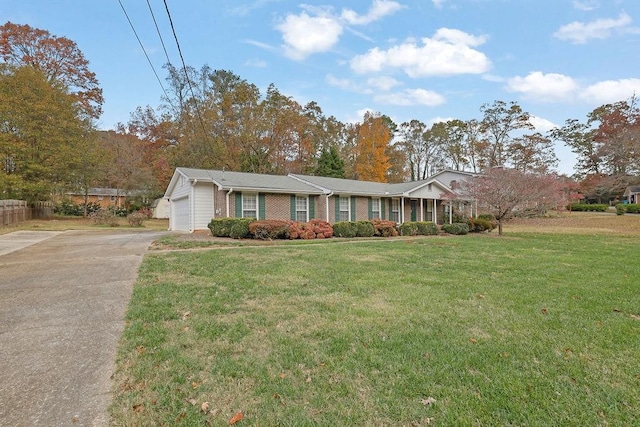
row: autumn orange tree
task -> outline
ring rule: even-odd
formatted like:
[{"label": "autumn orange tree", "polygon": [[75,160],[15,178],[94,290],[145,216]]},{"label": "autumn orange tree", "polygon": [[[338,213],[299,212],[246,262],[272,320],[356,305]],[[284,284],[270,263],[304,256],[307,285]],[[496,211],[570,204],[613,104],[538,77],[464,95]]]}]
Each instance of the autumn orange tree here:
[{"label": "autumn orange tree", "polygon": [[368,112],[365,113],[363,122],[356,125],[355,160],[355,171],[357,179],[365,181],[383,182],[387,182],[387,172],[390,166],[387,150],[391,139],[391,132],[383,117],[379,114],[373,114]]},{"label": "autumn orange tree", "polygon": [[44,30],[33,28],[28,25],[22,25],[8,22],[0,27],[0,58],[5,63],[15,67],[30,66],[40,71],[50,84],[55,84],[64,88],[72,94],[80,107],[79,111],[88,117],[95,118],[100,117],[103,100],[102,92],[94,73],[89,70],[89,63],[78,47],[75,42],[65,37],[57,37]]}]

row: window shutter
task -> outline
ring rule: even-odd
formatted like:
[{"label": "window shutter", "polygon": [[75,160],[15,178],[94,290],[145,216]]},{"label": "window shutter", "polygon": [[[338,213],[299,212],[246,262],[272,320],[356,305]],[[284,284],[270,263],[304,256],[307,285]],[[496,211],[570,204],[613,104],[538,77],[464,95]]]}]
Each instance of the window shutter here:
[{"label": "window shutter", "polygon": [[308,205],[309,203],[308,210],[308,214],[309,220],[314,219],[315,217],[315,197],[313,196],[309,196],[308,199]]},{"label": "window shutter", "polygon": [[258,216],[260,220],[264,220],[266,217],[265,194],[263,193],[259,193],[258,196],[258,205],[259,205],[258,209],[259,211]]},{"label": "window shutter", "polygon": [[357,197],[353,196],[351,198],[351,221],[355,222],[356,220],[356,198]]},{"label": "window shutter", "polygon": [[291,195],[290,198],[290,219],[294,221],[296,220],[296,197],[295,195]]},{"label": "window shutter", "polygon": [[242,193],[236,193],[235,196],[235,217],[237,218],[241,218],[242,216]]},{"label": "window shutter", "polygon": [[333,196],[335,203],[335,221],[338,222],[340,217],[340,197],[338,196]]},{"label": "window shutter", "polygon": [[373,217],[372,205],[373,205],[372,199],[370,196],[368,199],[368,218],[370,221]]},{"label": "window shutter", "polygon": [[386,217],[386,199],[381,199],[380,206],[381,204],[381,219],[383,219],[383,221]]}]

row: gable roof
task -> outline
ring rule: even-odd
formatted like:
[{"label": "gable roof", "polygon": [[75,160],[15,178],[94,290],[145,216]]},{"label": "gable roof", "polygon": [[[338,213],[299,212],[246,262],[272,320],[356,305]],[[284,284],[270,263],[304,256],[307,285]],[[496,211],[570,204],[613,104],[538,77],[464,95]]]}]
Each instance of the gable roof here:
[{"label": "gable roof", "polygon": [[249,191],[292,194],[296,193],[305,194],[323,194],[324,192],[316,187],[290,178],[286,176],[212,170],[185,168],[177,168],[167,189],[166,196],[170,193],[177,181],[177,177],[182,176],[192,182],[210,182],[215,184],[221,189],[226,190]]},{"label": "gable roof", "polygon": [[468,172],[448,171],[443,171],[425,180],[413,181],[402,183],[388,183],[296,174],[290,174],[286,176],[215,170],[185,168],[180,167],[176,169],[165,194],[167,198],[177,183],[179,178],[183,177],[193,183],[200,182],[211,182],[223,190],[249,191],[274,193],[301,194],[321,194],[354,195],[381,197],[398,197],[405,196],[429,184],[434,184],[446,191],[452,191],[449,186],[438,180],[437,176],[447,173],[459,174],[463,177],[471,177],[477,175]]},{"label": "gable roof", "polygon": [[626,196],[630,196],[628,195],[640,193],[640,186],[630,186],[628,187],[627,187],[623,195]]}]

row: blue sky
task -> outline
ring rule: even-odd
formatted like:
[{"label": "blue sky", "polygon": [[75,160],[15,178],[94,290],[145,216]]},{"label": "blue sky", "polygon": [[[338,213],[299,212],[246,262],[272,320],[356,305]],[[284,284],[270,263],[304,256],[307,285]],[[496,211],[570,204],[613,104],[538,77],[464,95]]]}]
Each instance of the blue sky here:
[{"label": "blue sky", "polygon": [[[543,132],[571,118],[582,120],[598,105],[624,100],[640,91],[640,0],[367,0],[344,2],[329,0],[166,0],[185,61],[190,66],[230,70],[259,87],[263,94],[270,83],[302,104],[315,100],[326,114],[345,122],[361,120],[366,110],[384,113],[398,123],[415,118],[429,124],[442,119],[481,119],[480,105],[498,100],[516,101],[533,116],[533,123]],[[117,0],[0,0],[0,20],[33,26],[76,41],[102,86],[105,100],[99,128],[109,129],[119,122],[126,123],[136,106],[159,106],[162,89],[144,55]],[[161,66],[167,61],[146,0],[121,0],[161,79],[167,76]],[[170,61],[178,67],[180,59],[162,0],[149,0],[165,43]],[[560,172],[572,174],[574,158],[565,147],[556,146]]]}]

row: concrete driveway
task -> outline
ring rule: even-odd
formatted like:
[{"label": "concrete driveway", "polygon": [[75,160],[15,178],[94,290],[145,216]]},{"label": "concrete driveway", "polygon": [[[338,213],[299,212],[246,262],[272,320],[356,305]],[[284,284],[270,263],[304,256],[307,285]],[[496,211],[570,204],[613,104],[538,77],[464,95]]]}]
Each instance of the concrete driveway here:
[{"label": "concrete driveway", "polygon": [[110,401],[111,379],[115,365],[116,347],[124,326],[124,315],[140,263],[150,243],[164,232],[107,230],[52,232],[24,231],[0,236],[0,426],[102,426],[108,424],[107,407]]}]

